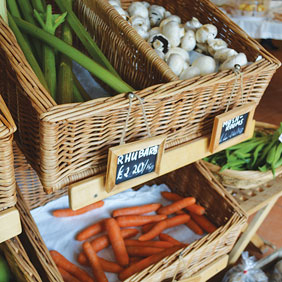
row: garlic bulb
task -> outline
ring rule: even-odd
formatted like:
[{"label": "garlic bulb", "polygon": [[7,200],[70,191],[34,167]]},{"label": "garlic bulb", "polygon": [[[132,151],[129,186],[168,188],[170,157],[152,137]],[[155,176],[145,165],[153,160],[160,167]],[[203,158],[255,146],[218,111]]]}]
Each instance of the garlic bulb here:
[{"label": "garlic bulb", "polygon": [[182,48],[187,51],[191,51],[195,49],[196,44],[196,40],[194,31],[192,30],[188,30],[182,38],[181,41],[181,48]]},{"label": "garlic bulb", "polygon": [[215,53],[215,52],[220,49],[225,48],[227,48],[227,44],[224,40],[217,38],[213,39],[208,40],[208,49],[209,55],[210,53],[213,57]]},{"label": "garlic bulb", "polygon": [[179,45],[180,43],[181,38],[184,36],[184,28],[181,28],[177,22],[171,21],[170,21],[161,28],[162,32],[168,39],[170,43],[171,47],[175,47]]},{"label": "garlic bulb", "polygon": [[176,54],[180,55],[185,62],[189,63],[189,58],[190,60],[189,53],[187,51],[179,47],[173,47],[175,48],[171,48],[165,55],[165,60],[169,60],[168,59],[171,54]]},{"label": "garlic bulb", "polygon": [[215,60],[219,61],[219,63],[221,63],[225,61],[226,59],[230,57],[238,54],[234,49],[228,48],[224,48],[217,50],[214,54],[214,56],[213,56]]},{"label": "garlic bulb", "polygon": [[189,79],[200,75],[200,69],[196,66],[189,66],[188,68],[184,69],[180,75],[180,77],[178,77],[182,80]]},{"label": "garlic bulb", "polygon": [[168,65],[175,74],[175,75],[179,76],[183,69],[184,65],[184,61],[181,55],[174,53],[169,56],[167,62]]},{"label": "garlic bulb", "polygon": [[236,64],[240,65],[241,67],[246,65],[248,63],[246,55],[244,53],[240,53],[238,54],[230,57],[225,61],[224,61],[220,67],[220,71],[221,70],[233,69]]},{"label": "garlic bulb", "polygon": [[215,26],[211,24],[206,24],[202,26],[196,31],[196,38],[197,42],[202,43],[206,43],[208,40],[213,39],[215,38],[217,34],[217,30],[216,26]]},{"label": "garlic bulb", "polygon": [[149,15],[150,23],[152,27],[157,26],[161,23],[160,22],[164,19],[165,12],[165,8],[161,7],[163,6],[155,5],[151,5],[149,9]]},{"label": "garlic bulb", "polygon": [[186,22],[184,25],[184,27],[186,31],[190,30],[194,30],[195,31],[202,26],[202,25],[199,20],[195,17],[191,17],[193,18],[191,20]]},{"label": "garlic bulb", "polygon": [[148,10],[144,4],[140,2],[132,2],[132,3],[128,8],[128,10],[127,10],[130,16],[138,15],[144,18],[148,18],[149,14]]},{"label": "garlic bulb", "polygon": [[204,75],[209,74],[215,72],[216,68],[216,63],[214,59],[212,57],[203,55],[199,57],[192,63],[192,66],[195,66],[199,68],[201,76],[202,75]]}]

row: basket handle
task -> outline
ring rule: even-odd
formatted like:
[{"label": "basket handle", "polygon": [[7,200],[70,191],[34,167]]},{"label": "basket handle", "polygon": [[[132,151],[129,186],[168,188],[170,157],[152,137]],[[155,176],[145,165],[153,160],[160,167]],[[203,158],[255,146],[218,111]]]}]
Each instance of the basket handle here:
[{"label": "basket handle", "polygon": [[0,112],[4,113],[3,114],[2,116],[0,113],[0,120],[8,129],[10,133],[14,133],[15,132],[17,128],[15,123],[11,115],[9,110],[6,105],[0,93]]}]

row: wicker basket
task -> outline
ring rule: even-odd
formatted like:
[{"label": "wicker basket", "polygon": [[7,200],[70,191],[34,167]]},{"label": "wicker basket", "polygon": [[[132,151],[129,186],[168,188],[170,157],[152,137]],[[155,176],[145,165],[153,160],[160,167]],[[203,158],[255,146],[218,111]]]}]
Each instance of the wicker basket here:
[{"label": "wicker basket", "polygon": [[[227,254],[231,249],[240,233],[241,229],[246,221],[246,217],[244,213],[233,199],[223,188],[214,177],[201,162],[199,162],[185,167],[149,182],[148,185],[165,183],[181,196],[190,195],[195,196],[206,209],[209,218],[218,228],[216,231],[191,244],[181,253],[183,259],[179,260],[179,251],[158,263],[149,267],[143,271],[127,279],[126,281],[162,281],[167,278],[172,277],[175,273],[175,269],[179,269],[178,280],[180,280],[190,276],[221,256]],[[27,205],[21,200],[19,200],[18,208],[24,211],[23,223],[24,229],[29,225],[29,230],[26,235],[31,238],[33,249],[34,247],[39,258],[43,248],[45,256],[41,258],[40,263],[48,269],[50,264],[50,258],[46,259],[46,249],[43,242],[33,221],[29,214]],[[44,194],[40,195],[41,191],[35,192],[40,188],[33,179],[34,174],[30,174],[31,167],[27,171],[23,170],[20,174],[21,178],[26,178],[26,181],[22,181],[21,190],[24,198],[35,206],[40,206],[43,202]],[[60,281],[58,277],[54,276],[51,281]],[[15,154],[16,164],[20,152]],[[45,195],[48,202],[51,195]],[[27,166],[22,165],[21,170]],[[19,176],[16,168],[16,175]],[[53,272],[50,272],[54,274],[54,269],[52,265]],[[27,185],[32,188],[28,189]]]},{"label": "wicker basket", "polygon": [[[260,55],[262,59],[242,69],[243,79],[242,93],[236,75],[231,71],[225,71],[191,79],[186,81],[179,81],[167,66],[155,53],[151,48],[105,0],[93,0],[92,10],[86,8],[86,1],[78,1],[78,12],[82,21],[93,35],[98,44],[125,81],[132,85],[144,102],[152,135],[167,135],[166,148],[210,134],[214,117],[224,111],[230,102],[230,108],[249,102],[259,102],[276,69],[280,66],[280,62],[261,47],[257,42],[250,38],[235,24],[208,0],[172,1],[151,1],[151,3],[163,5],[171,12],[180,16],[185,21],[196,15],[202,23],[209,22],[215,24],[218,28],[220,36],[233,48],[246,54],[249,61],[254,61]],[[0,47],[1,75],[0,89],[5,95],[5,99],[17,124],[18,130],[16,136],[17,142],[32,166],[37,172],[45,190],[49,192],[59,189],[69,184],[105,171],[108,148],[119,144],[129,105],[126,94],[122,94],[109,98],[102,98],[86,102],[57,105],[35,76],[18,45],[11,30],[1,20],[0,25]],[[126,142],[143,138],[147,133],[139,103],[134,101],[132,107],[131,116],[127,132]],[[124,6],[128,6],[131,1],[122,1]]]},{"label": "wicker basket", "polygon": [[[239,171],[235,170],[227,169],[223,171],[220,171],[221,167],[205,161],[204,162],[207,167],[218,179],[223,185],[229,188],[246,189],[254,188],[267,182],[273,180],[273,175],[272,171],[263,172],[251,170],[247,171]],[[256,127],[254,128],[258,131],[273,133],[278,127],[275,125],[270,124],[261,122],[256,122]],[[276,169],[276,177],[282,173],[282,166]]]},{"label": "wicker basket", "polygon": [[0,211],[7,208],[14,206],[16,202],[16,187],[14,171],[14,161],[12,145],[13,135],[16,129],[15,124],[8,109],[5,104],[0,94]]}]

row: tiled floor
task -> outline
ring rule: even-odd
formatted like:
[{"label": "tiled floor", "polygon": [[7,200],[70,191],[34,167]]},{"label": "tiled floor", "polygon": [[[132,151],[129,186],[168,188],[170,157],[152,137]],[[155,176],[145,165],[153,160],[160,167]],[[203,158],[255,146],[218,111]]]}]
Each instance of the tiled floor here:
[{"label": "tiled floor", "polygon": [[[256,110],[255,114],[255,118],[257,121],[261,121],[279,125],[282,120],[282,67],[280,67],[274,75],[261,100]],[[270,242],[278,248],[282,247],[282,197],[280,197],[258,230],[257,234],[261,236],[265,240]],[[282,41],[273,41],[273,44],[278,47],[278,50],[272,50],[266,46],[264,47],[282,62]],[[259,253],[255,248],[253,248],[250,243],[247,250],[258,259],[268,255],[273,251],[270,247],[267,252],[263,254]],[[221,281],[226,269],[208,281],[211,282],[217,282]],[[253,219],[251,217],[249,220]]]}]

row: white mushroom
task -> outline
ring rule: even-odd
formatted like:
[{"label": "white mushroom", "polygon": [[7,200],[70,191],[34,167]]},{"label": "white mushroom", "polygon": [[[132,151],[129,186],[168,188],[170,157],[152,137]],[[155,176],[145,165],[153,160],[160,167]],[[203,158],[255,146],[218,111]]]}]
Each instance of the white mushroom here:
[{"label": "white mushroom", "polygon": [[169,41],[164,35],[159,33],[160,34],[155,34],[149,37],[148,41],[151,45],[153,49],[157,49],[164,53],[165,54],[169,51],[170,47],[170,45]]},{"label": "white mushroom", "polygon": [[196,66],[190,66],[186,69],[184,69],[180,75],[180,79],[183,80],[192,78],[200,75],[200,69]]},{"label": "white mushroom", "polygon": [[129,18],[129,22],[132,26],[132,27],[136,29],[137,28],[141,28],[145,30],[145,32],[146,30],[147,32],[150,27],[150,25],[148,21],[148,18],[144,18],[144,17],[137,15],[135,15]]},{"label": "white mushroom", "polygon": [[194,31],[192,30],[188,30],[182,38],[181,41],[181,48],[182,48],[187,51],[191,51],[195,49],[196,44],[196,40]]},{"label": "white mushroom", "polygon": [[213,56],[215,60],[219,61],[219,63],[221,63],[225,61],[226,59],[230,57],[238,54],[234,49],[228,48],[223,48],[218,50],[217,50],[214,55],[215,56]]},{"label": "white mushroom", "polygon": [[164,17],[165,12],[165,8],[161,6],[157,5],[151,5],[149,9],[149,15],[150,23],[152,27],[154,26],[158,26],[163,19]]},{"label": "white mushroom", "polygon": [[180,43],[181,38],[184,36],[184,28],[181,28],[177,22],[171,21],[166,24],[161,28],[162,32],[168,39],[170,43],[171,47],[175,47],[179,45]]},{"label": "white mushroom", "polygon": [[227,48],[227,44],[224,40],[217,38],[213,39],[208,40],[208,51],[213,57],[215,53],[215,52],[220,49],[225,48]]},{"label": "white mushroom", "polygon": [[149,34],[147,30],[142,27],[137,26],[135,27],[134,28],[139,35],[144,39],[147,40],[149,36]]},{"label": "white mushroom", "polygon": [[230,57],[225,61],[223,63],[220,67],[220,70],[233,69],[236,64],[240,65],[241,67],[246,65],[248,63],[246,55],[244,53],[240,53],[236,55]]},{"label": "white mushroom", "polygon": [[202,75],[204,75],[209,74],[215,72],[216,68],[216,63],[214,59],[212,57],[203,55],[199,57],[192,63],[192,66],[195,66],[199,68],[201,76]]},{"label": "white mushroom", "polygon": [[150,3],[149,3],[145,1],[140,2],[148,9],[150,8]]},{"label": "white mushroom", "polygon": [[162,51],[158,49],[154,49],[157,54],[160,58],[164,60],[164,56],[165,56],[163,52]]},{"label": "white mushroom", "polygon": [[189,58],[190,60],[189,53],[187,51],[179,47],[173,47],[175,48],[171,48],[165,55],[165,60],[169,60],[168,59],[171,54],[177,54],[181,56],[185,62],[189,63]]},{"label": "white mushroom", "polygon": [[[207,54],[208,54],[208,44],[206,43],[196,43],[197,51],[197,52]],[[200,49],[200,52],[199,51]]]},{"label": "white mushroom", "polygon": [[148,10],[145,5],[141,2],[132,2],[132,3],[128,8],[128,10],[127,10],[130,16],[138,15],[143,17],[144,18],[148,18],[149,12],[148,14]]},{"label": "white mushroom", "polygon": [[193,30],[195,31],[202,26],[202,25],[199,20],[195,17],[191,17],[193,18],[191,20],[186,22],[184,25],[184,27],[186,31],[189,30]]},{"label": "white mushroom", "polygon": [[161,21],[159,27],[160,25],[160,29],[161,28],[168,23],[172,21],[175,22],[177,22],[179,25],[181,22],[181,21],[180,17],[179,17],[175,15],[171,15],[167,17]]},{"label": "white mushroom", "polygon": [[166,18],[172,15],[169,11],[166,10],[165,13],[164,17]]},{"label": "white mushroom", "polygon": [[119,6],[117,5],[113,5],[114,9],[126,20],[128,20],[129,16],[128,13]]},{"label": "white mushroom", "polygon": [[200,43],[206,43],[208,40],[213,39],[217,36],[217,30],[216,26],[215,26],[211,24],[205,24],[196,31],[196,41]]},{"label": "white mushroom", "polygon": [[153,35],[161,33],[161,31],[160,27],[155,27],[151,28],[148,32],[149,32],[149,37],[153,36]]},{"label": "white mushroom", "polygon": [[167,61],[168,66],[170,67],[175,74],[175,75],[179,76],[183,69],[184,65],[184,61],[181,55],[175,53],[170,55]]},{"label": "white mushroom", "polygon": [[119,0],[110,0],[108,1],[109,3],[110,4],[114,6],[121,6],[121,4]]}]

